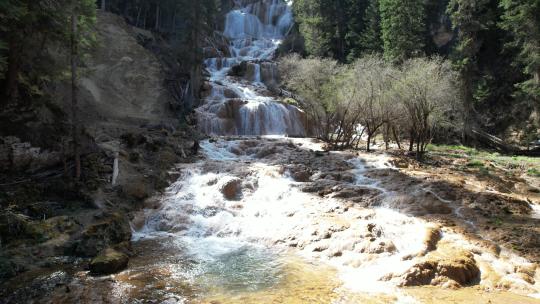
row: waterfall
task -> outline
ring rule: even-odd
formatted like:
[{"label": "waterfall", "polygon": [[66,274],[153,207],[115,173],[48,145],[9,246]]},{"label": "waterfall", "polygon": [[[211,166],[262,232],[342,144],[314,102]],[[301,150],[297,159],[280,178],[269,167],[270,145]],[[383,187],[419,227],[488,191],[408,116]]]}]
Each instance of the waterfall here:
[{"label": "waterfall", "polygon": [[235,1],[235,8],[226,15],[223,34],[230,42],[229,49],[230,57],[210,57],[205,60],[206,67],[210,74],[209,84],[212,88],[204,96],[202,106],[197,109],[199,126],[201,131],[211,135],[283,135],[304,136],[306,132],[303,123],[305,114],[302,110],[294,106],[283,103],[273,97],[267,86],[276,86],[277,68],[273,60],[275,52],[293,24],[292,12],[288,4],[282,0],[264,0],[246,4],[242,1]]}]

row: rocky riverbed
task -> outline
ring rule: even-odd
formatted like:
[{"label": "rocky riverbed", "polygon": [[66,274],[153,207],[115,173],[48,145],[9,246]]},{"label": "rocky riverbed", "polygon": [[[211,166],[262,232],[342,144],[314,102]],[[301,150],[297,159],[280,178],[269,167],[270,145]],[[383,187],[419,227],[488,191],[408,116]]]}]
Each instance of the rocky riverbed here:
[{"label": "rocky riverbed", "polygon": [[[530,203],[518,198],[528,193],[502,193],[479,186],[486,182],[495,185],[496,181],[481,181],[471,174],[447,172],[445,166],[418,162],[399,154],[344,152],[325,152],[320,144],[307,139],[267,138],[220,138],[202,142],[203,155],[199,162],[178,165],[176,171],[179,177],[164,194],[147,200],[147,208],[134,214],[131,220],[133,255],[126,270],[110,276],[93,276],[87,271],[73,273],[71,279],[61,280],[69,271],[59,270],[40,282],[45,285],[55,284],[43,298],[50,302],[67,302],[71,301],[123,303],[140,302],[193,303],[386,303],[390,302],[409,303],[477,303],[480,298],[496,303],[536,303],[539,290],[538,246],[533,243],[537,224]],[[530,227],[530,233],[515,233],[519,227]]]}]

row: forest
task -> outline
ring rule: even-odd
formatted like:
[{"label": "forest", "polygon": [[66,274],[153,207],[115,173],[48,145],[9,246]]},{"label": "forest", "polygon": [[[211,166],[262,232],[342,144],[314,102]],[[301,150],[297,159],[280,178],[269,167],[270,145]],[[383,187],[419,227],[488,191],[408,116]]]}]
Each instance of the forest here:
[{"label": "forest", "polygon": [[269,303],[467,303],[538,303],[540,296],[540,14],[539,0],[0,0],[0,303]]}]

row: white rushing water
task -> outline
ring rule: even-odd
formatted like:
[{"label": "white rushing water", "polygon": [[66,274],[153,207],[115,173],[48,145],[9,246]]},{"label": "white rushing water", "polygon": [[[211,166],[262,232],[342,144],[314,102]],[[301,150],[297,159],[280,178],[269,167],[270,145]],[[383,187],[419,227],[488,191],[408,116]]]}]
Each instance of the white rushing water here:
[{"label": "white rushing water", "polygon": [[[213,288],[227,288],[229,292],[270,290],[279,284],[285,276],[281,256],[294,248],[295,252],[309,260],[318,261],[337,269],[339,278],[343,284],[338,293],[386,294],[395,296],[397,303],[414,303],[410,296],[397,287],[398,279],[382,279],[404,273],[420,260],[419,253],[425,249],[424,237],[433,224],[423,219],[405,214],[383,202],[392,200],[396,193],[387,190],[374,179],[365,175],[373,170],[394,170],[383,155],[350,159],[351,169],[347,170],[356,178],[348,184],[377,190],[382,201],[378,208],[350,208],[346,211],[341,200],[300,191],[301,183],[294,181],[283,167],[284,162],[276,158],[261,158],[260,153],[279,145],[290,147],[279,156],[285,159],[296,151],[289,146],[292,141],[311,148],[309,140],[255,139],[244,138],[236,140],[219,139],[200,143],[206,160],[197,163],[181,165],[182,176],[167,190],[158,209],[147,210],[145,224],[134,232],[134,240],[163,238],[176,240],[198,265],[193,278],[194,282]],[[516,269],[531,264],[526,260],[504,250],[497,256],[454,232],[444,231],[441,242],[473,253],[482,274],[481,283],[487,288],[498,288],[502,281],[521,293],[535,294],[538,288],[527,282],[516,273]],[[223,188],[235,182],[240,187],[235,197],[226,197]],[[342,153],[333,153],[337,159]]]},{"label": "white rushing water", "polygon": [[[214,290],[217,286],[228,291],[255,291],[276,288],[285,276],[281,257],[291,251],[319,264],[331,265],[336,270],[345,290],[366,294],[378,293],[394,295],[397,303],[415,303],[413,299],[397,287],[398,276],[418,262],[425,247],[425,234],[434,225],[424,219],[407,214],[394,207],[394,199],[402,193],[387,190],[370,172],[375,171],[394,170],[386,156],[380,155],[347,158],[344,154],[335,153],[336,158],[349,159],[347,173],[355,177],[346,186],[363,188],[375,192],[380,203],[374,208],[349,208],[339,199],[301,191],[302,183],[296,182],[284,168],[299,146],[305,149],[321,150],[320,146],[308,140],[279,138],[256,140],[248,138],[233,140],[219,139],[200,143],[205,161],[179,166],[181,176],[162,197],[159,208],[145,211],[144,224],[134,227],[133,240],[173,239],[179,250],[188,254],[196,269],[190,270],[192,282]],[[303,112],[296,107],[277,102],[268,92],[267,87],[275,83],[277,75],[273,55],[292,25],[292,15],[289,5],[282,0],[237,1],[233,10],[227,14],[223,34],[229,41],[229,55],[205,59],[210,76],[210,88],[202,106],[197,109],[199,125],[203,132],[214,135],[305,135]],[[527,293],[536,293],[535,288],[517,275],[514,269],[529,262],[503,250],[497,258],[454,232],[444,231],[441,242],[451,243],[474,254],[482,273],[496,272],[499,282],[483,276],[480,281],[490,288],[497,288],[503,279]],[[242,63],[246,74],[241,78],[227,75]],[[275,158],[260,156],[281,146],[285,147]],[[445,204],[453,204],[429,190],[423,190]],[[465,221],[458,208],[453,212]],[[337,303],[350,303],[346,300]]]},{"label": "white rushing water", "polygon": [[[211,135],[305,135],[305,131],[302,111],[294,106],[278,102],[267,89],[267,85],[275,85],[277,80],[277,67],[273,61],[275,52],[293,24],[292,12],[288,4],[281,0],[265,0],[247,4],[236,0],[235,8],[227,14],[223,35],[230,43],[228,52],[230,56],[222,56],[205,59],[205,63],[210,75],[211,92],[203,101],[202,106],[197,109],[200,130]],[[242,64],[243,77],[233,77],[228,75],[232,68]]]}]

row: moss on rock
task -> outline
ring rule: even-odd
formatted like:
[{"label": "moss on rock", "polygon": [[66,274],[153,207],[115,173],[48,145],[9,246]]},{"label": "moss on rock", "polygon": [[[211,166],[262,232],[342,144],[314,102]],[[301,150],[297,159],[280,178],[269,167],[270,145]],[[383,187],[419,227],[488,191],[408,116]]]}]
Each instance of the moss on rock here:
[{"label": "moss on rock", "polygon": [[107,248],[91,261],[89,266],[92,274],[101,275],[105,275],[115,273],[120,271],[126,268],[128,264],[129,259],[127,255],[111,248]]}]

